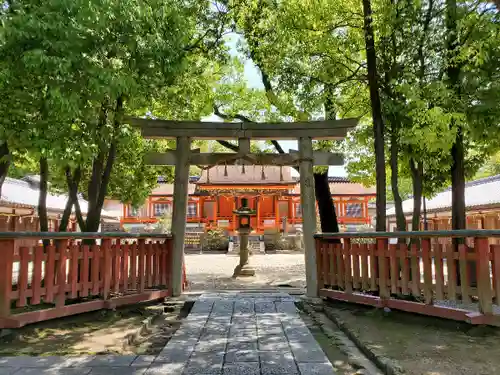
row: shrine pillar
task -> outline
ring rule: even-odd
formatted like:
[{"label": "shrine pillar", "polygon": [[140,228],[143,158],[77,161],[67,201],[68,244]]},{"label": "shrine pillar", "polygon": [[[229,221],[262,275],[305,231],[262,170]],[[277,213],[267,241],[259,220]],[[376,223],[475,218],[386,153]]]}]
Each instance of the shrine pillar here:
[{"label": "shrine pillar", "polygon": [[279,205],[279,197],[280,196],[276,195],[274,197],[274,201],[275,219],[275,225],[279,232],[280,224]]},{"label": "shrine pillar", "polygon": [[306,283],[307,283],[306,291],[307,297],[318,297],[318,291],[315,242],[314,235],[316,231],[316,203],[314,187],[313,164],[313,158],[312,137],[303,137],[299,139],[300,169],[301,204],[303,223],[303,237],[305,252]]},{"label": "shrine pillar", "polygon": [[217,194],[214,201],[214,208],[213,219],[215,227],[218,227],[218,221],[219,203],[219,197]]},{"label": "shrine pillar", "polygon": [[237,226],[237,218],[235,213],[234,212],[237,208],[237,197],[235,196],[233,196],[233,200],[232,211],[233,213],[231,225],[231,230],[235,231]]},{"label": "shrine pillar", "polygon": [[261,206],[260,208],[261,202],[261,197],[260,195],[256,197],[256,231],[259,232],[260,230],[260,216]]}]

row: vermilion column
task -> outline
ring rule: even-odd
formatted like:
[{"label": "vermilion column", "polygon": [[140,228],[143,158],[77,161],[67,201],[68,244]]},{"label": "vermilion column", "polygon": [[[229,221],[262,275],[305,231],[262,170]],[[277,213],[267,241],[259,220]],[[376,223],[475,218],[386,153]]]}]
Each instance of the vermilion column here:
[{"label": "vermilion column", "polygon": [[275,224],[279,231],[280,224],[279,207],[279,198],[276,194],[275,199]]},{"label": "vermilion column", "polygon": [[236,229],[236,216],[233,211],[237,209],[236,199],[237,200],[236,196],[232,196],[233,200],[232,210],[233,212],[231,225],[231,229],[234,230]]},{"label": "vermilion column", "polygon": [[260,207],[261,201],[261,197],[260,195],[255,199],[257,199],[256,208],[256,224],[257,228],[256,229],[258,233],[260,230],[260,213],[261,209]]}]

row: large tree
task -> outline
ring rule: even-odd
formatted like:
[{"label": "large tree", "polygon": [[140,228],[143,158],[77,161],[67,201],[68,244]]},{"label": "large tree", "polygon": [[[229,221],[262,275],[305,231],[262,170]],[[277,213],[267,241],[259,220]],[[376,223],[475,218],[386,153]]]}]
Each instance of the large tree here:
[{"label": "large tree", "polygon": [[[68,209],[75,202],[81,183],[85,183],[84,194],[89,203],[87,217],[81,228],[90,231],[97,231],[104,200],[107,196],[118,154],[122,155],[118,166],[115,189],[124,193],[120,178],[130,178],[133,166],[127,169],[127,163],[137,163],[142,141],[138,141],[124,121],[126,112],[135,114],[146,108],[155,109],[159,101],[172,99],[176,94],[172,89],[183,87],[187,68],[193,77],[199,77],[206,69],[203,64],[209,58],[215,58],[220,42],[220,25],[225,21],[211,9],[209,2],[142,1],[75,1],[70,3],[58,0],[39,2],[19,3],[17,11],[8,19],[2,31],[2,87],[9,89],[12,94],[2,102],[9,123],[2,135],[4,145],[11,147],[11,140],[27,137],[27,143],[16,142],[19,149],[25,148],[40,160],[41,187],[47,187],[49,163],[65,177],[69,196]],[[185,97],[183,108],[194,110],[193,115],[209,107],[203,102],[198,110],[191,103],[193,98]],[[140,189],[123,195],[134,201],[146,191]],[[44,193],[42,188],[39,207],[44,231]],[[142,176],[146,187],[151,185],[152,175]],[[196,55],[203,55],[203,60],[195,59]],[[186,93],[187,89],[181,89],[179,95]]]}]

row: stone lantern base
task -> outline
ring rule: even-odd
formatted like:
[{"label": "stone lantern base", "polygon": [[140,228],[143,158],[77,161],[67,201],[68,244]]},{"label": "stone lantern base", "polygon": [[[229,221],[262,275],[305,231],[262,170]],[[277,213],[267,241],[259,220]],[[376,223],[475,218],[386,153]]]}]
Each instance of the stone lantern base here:
[{"label": "stone lantern base", "polygon": [[237,265],[234,270],[233,274],[233,278],[240,277],[248,277],[255,276],[255,269],[248,264],[244,264],[246,265]]}]

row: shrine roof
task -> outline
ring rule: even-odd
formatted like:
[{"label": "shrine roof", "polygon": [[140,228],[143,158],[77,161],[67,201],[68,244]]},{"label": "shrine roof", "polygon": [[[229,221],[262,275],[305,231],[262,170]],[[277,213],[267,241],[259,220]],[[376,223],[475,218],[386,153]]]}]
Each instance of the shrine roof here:
[{"label": "shrine roof", "polygon": [[[376,190],[375,187],[366,187],[359,183],[351,182],[347,178],[343,177],[329,177],[329,183],[330,191],[332,195],[369,195],[371,196],[376,194]],[[300,185],[298,182],[291,192],[291,194],[300,194]]]},{"label": "shrine roof", "polygon": [[[4,206],[13,207],[32,208],[34,209],[38,207],[38,202],[40,183],[40,177],[31,175],[20,179],[6,178],[2,188],[0,199],[0,205]],[[66,194],[57,194],[48,192],[46,200],[47,209],[49,213],[59,213],[64,211],[68,198]],[[119,217],[106,210],[102,210],[101,215],[105,220],[117,220]],[[88,202],[79,196],[79,202],[82,214],[85,216],[88,210]]]},{"label": "shrine roof", "polygon": [[[480,207],[494,206],[498,207],[500,203],[500,175],[495,175],[466,183],[465,188],[465,200],[466,208],[469,209]],[[426,211],[431,212],[446,211],[451,209],[452,201],[452,192],[450,187],[431,198],[426,201]],[[411,198],[403,201],[403,210],[405,214],[413,212],[413,199]],[[395,216],[395,208],[391,208],[387,210],[387,217]],[[423,208],[423,201],[422,203],[422,210]]]},{"label": "shrine roof", "polygon": [[[210,185],[292,185],[297,183],[291,174],[291,167],[265,166],[245,166],[245,174],[242,173],[242,166],[229,166],[219,165],[203,171],[200,178],[195,184]],[[264,173],[264,179],[262,171]]]},{"label": "shrine roof", "polygon": [[[151,195],[173,195],[174,187],[174,185],[170,183],[159,183],[156,188],[152,191]],[[195,184],[189,182],[188,187],[188,194],[194,194],[196,186]]]}]

